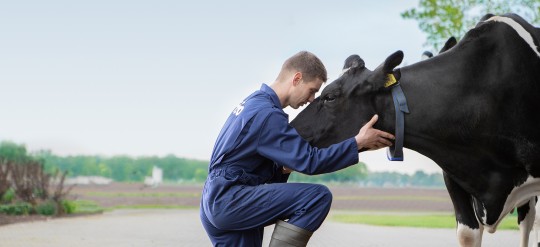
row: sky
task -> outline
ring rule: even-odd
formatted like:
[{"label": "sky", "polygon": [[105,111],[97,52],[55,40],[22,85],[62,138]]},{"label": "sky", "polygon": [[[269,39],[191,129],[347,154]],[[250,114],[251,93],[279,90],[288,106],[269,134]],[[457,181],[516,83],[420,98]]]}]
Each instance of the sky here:
[{"label": "sky", "polygon": [[[50,1],[5,1],[0,6],[0,139],[25,145],[29,151],[48,150],[57,155],[97,155],[162,156],[173,154],[180,157],[209,160],[214,142],[224,122],[234,107],[264,83],[270,84],[274,81],[284,60],[301,50],[307,50],[317,55],[327,67],[330,82],[338,77],[345,58],[352,54],[360,54],[369,69],[373,69],[392,53],[400,49],[406,54],[402,66],[419,61],[423,51],[431,49],[424,46],[426,35],[421,32],[416,21],[402,19],[399,13],[417,6],[417,1],[388,0],[384,1],[329,1],[311,0],[291,1],[279,0],[262,2],[250,1],[142,1],[138,0]],[[360,153],[359,159],[372,171],[394,171],[410,173],[420,170],[430,173],[441,171],[433,161],[413,151],[405,150],[405,162],[388,162],[384,150]],[[291,120],[300,111],[286,108]]]}]

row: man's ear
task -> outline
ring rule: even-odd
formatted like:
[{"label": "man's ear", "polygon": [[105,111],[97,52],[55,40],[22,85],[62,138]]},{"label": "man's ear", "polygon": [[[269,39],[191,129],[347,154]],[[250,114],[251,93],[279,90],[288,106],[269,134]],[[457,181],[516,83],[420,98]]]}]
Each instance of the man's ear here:
[{"label": "man's ear", "polygon": [[403,51],[399,50],[387,57],[385,61],[374,70],[367,80],[372,85],[374,90],[377,90],[384,87],[389,87],[394,84],[399,80],[393,72],[394,68],[402,62],[404,56]]},{"label": "man's ear", "polygon": [[296,86],[301,82],[303,77],[301,72],[296,72],[293,77],[293,85]]}]

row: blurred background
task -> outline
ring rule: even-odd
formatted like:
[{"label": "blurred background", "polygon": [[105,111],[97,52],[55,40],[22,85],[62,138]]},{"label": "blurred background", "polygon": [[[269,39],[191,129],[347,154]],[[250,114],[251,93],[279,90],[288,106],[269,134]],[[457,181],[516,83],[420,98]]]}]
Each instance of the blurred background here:
[{"label": "blurred background", "polygon": [[[538,24],[539,1],[402,1],[394,0],[373,2],[339,0],[331,2],[315,0],[258,2],[248,1],[106,1],[102,0],[79,2],[56,0],[52,1],[13,1],[0,3],[0,138],[3,157],[29,156],[43,160],[47,170],[69,171],[68,176],[101,176],[122,181],[140,181],[151,175],[154,165],[163,169],[166,181],[204,180],[207,164],[216,138],[225,120],[235,106],[263,83],[273,82],[284,60],[300,50],[307,50],[318,55],[327,67],[330,82],[338,77],[345,58],[352,54],[360,54],[369,69],[374,69],[389,55],[399,49],[405,52],[403,67],[419,61],[424,50],[435,54],[450,36],[460,37],[486,13],[517,12],[529,21]],[[368,173],[400,173],[393,176],[427,176],[440,173],[440,168],[429,159],[411,150],[405,150],[405,162],[388,162],[384,150],[360,153],[361,164],[349,172],[359,184],[367,184]],[[285,109],[292,120],[300,110]],[[439,175],[432,183],[442,186]]]}]

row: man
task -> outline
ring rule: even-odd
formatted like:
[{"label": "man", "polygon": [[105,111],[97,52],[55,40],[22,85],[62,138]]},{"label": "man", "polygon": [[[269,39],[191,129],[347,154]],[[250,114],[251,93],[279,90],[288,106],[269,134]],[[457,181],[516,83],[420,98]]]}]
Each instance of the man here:
[{"label": "man", "polygon": [[269,246],[305,246],[314,231],[318,229],[328,214],[333,197],[327,187],[318,184],[286,183],[291,170],[306,174],[319,174],[333,172],[358,163],[358,151],[363,148],[373,150],[391,145],[394,135],[372,128],[377,119],[377,115],[361,129],[359,134],[344,141],[326,148],[316,148],[311,146],[289,125],[288,116],[282,109],[289,106],[295,109],[314,100],[315,94],[327,79],[327,72],[321,61],[311,53],[303,51],[286,60],[276,80],[270,87],[264,84],[232,111],[216,141],[209,166],[209,172],[202,194],[200,214],[202,223],[211,241],[214,246],[261,246],[264,227],[272,224],[276,224]]}]

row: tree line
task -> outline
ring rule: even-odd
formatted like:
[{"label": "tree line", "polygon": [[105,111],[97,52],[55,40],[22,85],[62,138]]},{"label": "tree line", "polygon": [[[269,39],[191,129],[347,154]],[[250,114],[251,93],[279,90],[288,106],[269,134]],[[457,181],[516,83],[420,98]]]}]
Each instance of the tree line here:
[{"label": "tree line", "polygon": [[443,177],[441,173],[435,173],[429,174],[422,171],[417,171],[411,175],[403,173],[393,172],[370,172],[364,163],[360,163],[358,164],[336,172],[327,174],[311,176],[296,173],[292,173],[289,179],[291,182],[332,183],[348,183],[355,184],[359,186],[370,187],[425,187],[442,188],[445,186]]},{"label": "tree line", "polygon": [[[40,151],[30,154],[24,145],[5,141],[0,144],[0,157],[10,160],[22,162],[33,161],[41,161],[46,172],[53,174],[58,171],[66,172],[68,177],[87,176],[102,176],[118,182],[143,182],[145,177],[151,176],[152,168],[156,166],[163,170],[163,179],[168,182],[190,182],[201,183],[205,181],[207,175],[208,161],[189,159],[168,155],[163,157],[153,156],[142,157],[116,156],[109,157],[94,155],[59,156],[47,151]],[[365,186],[371,186],[375,187],[386,186],[402,187],[407,186],[432,187],[444,187],[444,182],[441,173],[428,174],[419,170],[411,175],[394,172],[369,172],[365,163],[361,163],[333,173],[311,176],[293,172],[288,181],[295,182],[326,183],[350,183]]]},{"label": "tree line", "polygon": [[185,181],[202,182],[206,179],[207,171],[207,161],[182,158],[171,155],[163,157],[154,156],[144,157],[116,156],[109,157],[99,156],[90,156],[82,155],[62,157],[46,152],[39,152],[38,158],[45,160],[45,170],[52,171],[58,169],[63,171],[67,171],[70,177],[83,176],[101,176],[109,178],[119,182],[139,182],[144,181],[144,178],[152,175],[152,168],[155,166],[163,170],[163,180],[171,182],[180,182]]}]

